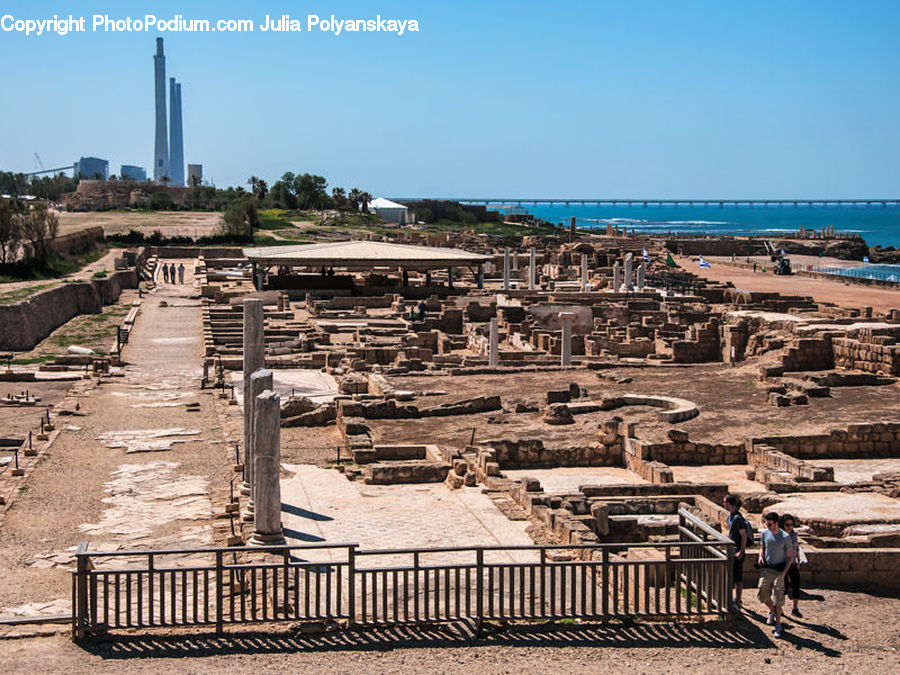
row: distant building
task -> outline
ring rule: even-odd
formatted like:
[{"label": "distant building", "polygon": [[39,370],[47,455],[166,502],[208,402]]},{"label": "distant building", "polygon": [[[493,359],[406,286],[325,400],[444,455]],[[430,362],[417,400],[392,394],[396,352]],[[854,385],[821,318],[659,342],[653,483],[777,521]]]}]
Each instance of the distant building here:
[{"label": "distant building", "polygon": [[407,207],[403,205],[381,197],[374,199],[368,203],[368,210],[373,213],[377,214],[382,220],[389,223],[406,224],[409,216]]},{"label": "distant building", "polygon": [[97,179],[106,180],[109,175],[109,161],[94,157],[82,157],[74,163],[74,176],[89,179]]},{"label": "distant building", "polygon": [[202,164],[188,164],[187,167],[188,171],[187,182],[187,186],[190,187],[202,185],[203,175],[203,169]]},{"label": "distant building", "polygon": [[146,170],[142,167],[131,165],[121,165],[119,178],[123,180],[131,180],[141,182],[146,181],[147,177]]}]

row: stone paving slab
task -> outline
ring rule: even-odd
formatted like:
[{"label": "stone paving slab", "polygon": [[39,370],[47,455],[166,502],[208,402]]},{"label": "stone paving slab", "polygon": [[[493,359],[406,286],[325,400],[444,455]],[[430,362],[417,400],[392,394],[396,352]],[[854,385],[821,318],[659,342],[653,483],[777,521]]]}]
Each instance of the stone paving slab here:
[{"label": "stone paving slab", "polygon": [[552,493],[570,493],[578,491],[579,486],[586,485],[623,485],[644,484],[648,482],[629,470],[619,467],[560,467],[549,469],[520,469],[503,471],[504,476],[513,480],[518,480],[524,477],[532,477],[539,480],[544,491]]},{"label": "stone paving slab", "polygon": [[[332,469],[323,469],[310,465],[285,465],[294,476],[282,480],[283,523],[289,543],[358,543],[362,549],[385,549],[478,546],[530,546],[534,543],[525,532],[526,522],[508,520],[478,487],[451,491],[444,484],[372,486],[350,481],[342,474]],[[496,556],[509,561],[522,558],[520,554],[508,552]],[[377,563],[388,564],[387,558],[381,558]],[[428,562],[437,562],[437,556]]]}]

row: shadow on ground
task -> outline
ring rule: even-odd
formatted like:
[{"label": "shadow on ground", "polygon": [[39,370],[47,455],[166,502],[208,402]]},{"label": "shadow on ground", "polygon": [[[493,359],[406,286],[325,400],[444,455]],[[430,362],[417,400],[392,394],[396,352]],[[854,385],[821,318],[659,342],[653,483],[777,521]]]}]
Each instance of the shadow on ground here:
[{"label": "shadow on ground", "polygon": [[[772,647],[769,636],[749,621],[730,621],[689,624],[546,624],[538,626],[500,626],[484,624],[479,635],[473,622],[458,621],[453,623],[427,626],[395,626],[336,630],[312,635],[293,630],[274,632],[246,632],[217,636],[208,632],[177,635],[118,635],[84,641],[80,646],[88,652],[106,659],[149,658],[169,658],[245,654],[273,654],[300,651],[384,651],[402,648],[444,648],[480,646],[529,647],[564,647],[685,648],[698,647],[732,649]],[[834,652],[810,647],[817,651]]]}]

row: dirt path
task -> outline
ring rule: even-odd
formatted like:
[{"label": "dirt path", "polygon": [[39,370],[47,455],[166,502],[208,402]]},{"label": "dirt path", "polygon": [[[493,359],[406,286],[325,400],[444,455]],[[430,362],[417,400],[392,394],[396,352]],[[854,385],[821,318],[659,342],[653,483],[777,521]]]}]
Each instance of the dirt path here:
[{"label": "dirt path", "polygon": [[799,276],[777,276],[771,273],[754,272],[750,270],[711,261],[712,267],[707,269],[699,269],[697,262],[685,257],[680,256],[675,259],[684,268],[709,280],[733,283],[735,287],[745,290],[763,292],[776,292],[788,295],[813,296],[818,302],[831,302],[843,307],[857,308],[870,305],[875,311],[884,312],[891,309],[900,308],[900,291],[845,282]]},{"label": "dirt path", "polygon": [[0,537],[0,578],[16,582],[0,584],[0,614],[58,613],[68,606],[72,552],[79,542],[89,542],[92,551],[173,547],[212,546],[212,499],[225,491],[231,471],[211,393],[200,390],[202,343],[201,309],[191,268],[187,270],[184,286],[164,284],[156,294],[146,295],[129,344],[122,355],[128,364],[122,377],[87,380],[75,384],[69,404],[80,408],[78,416],[57,418],[62,432],[5,514]]}]

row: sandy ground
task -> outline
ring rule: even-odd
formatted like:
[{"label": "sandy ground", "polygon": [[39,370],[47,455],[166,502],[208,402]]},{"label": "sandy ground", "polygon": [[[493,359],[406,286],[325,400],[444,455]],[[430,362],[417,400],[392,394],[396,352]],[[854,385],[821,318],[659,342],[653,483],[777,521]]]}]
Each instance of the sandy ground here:
[{"label": "sandy ground", "polygon": [[786,295],[813,296],[818,302],[829,302],[844,307],[855,308],[870,306],[876,311],[883,312],[900,307],[900,291],[891,289],[874,287],[861,284],[798,276],[778,276],[771,273],[757,272],[725,264],[714,264],[708,269],[700,269],[696,262],[686,257],[676,257],[677,262],[686,269],[710,280],[724,282],[730,282],[739,289],[762,292],[776,292]]},{"label": "sandy ground", "polygon": [[6,641],[0,647],[0,669],[13,673],[57,672],[80,673],[103,671],[138,673],[176,672],[205,673],[236,672],[396,673],[402,675],[424,673],[563,673],[623,672],[696,673],[891,673],[900,668],[900,599],[815,589],[800,600],[804,618],[787,620],[785,640],[773,640],[763,609],[750,590],[744,593],[745,616],[737,621],[694,624],[575,624],[498,630],[476,639],[468,625],[352,631],[310,635],[281,626],[255,632],[229,633],[220,639],[211,634],[156,631],[82,645],[72,644],[66,634]]},{"label": "sandy ground", "polygon": [[158,229],[166,236],[207,236],[214,233],[221,219],[221,212],[149,212],[109,211],[105,212],[63,212],[59,214],[60,223],[59,234],[65,234],[96,226],[102,226],[106,234],[117,233],[125,233],[133,229],[149,234]]}]

